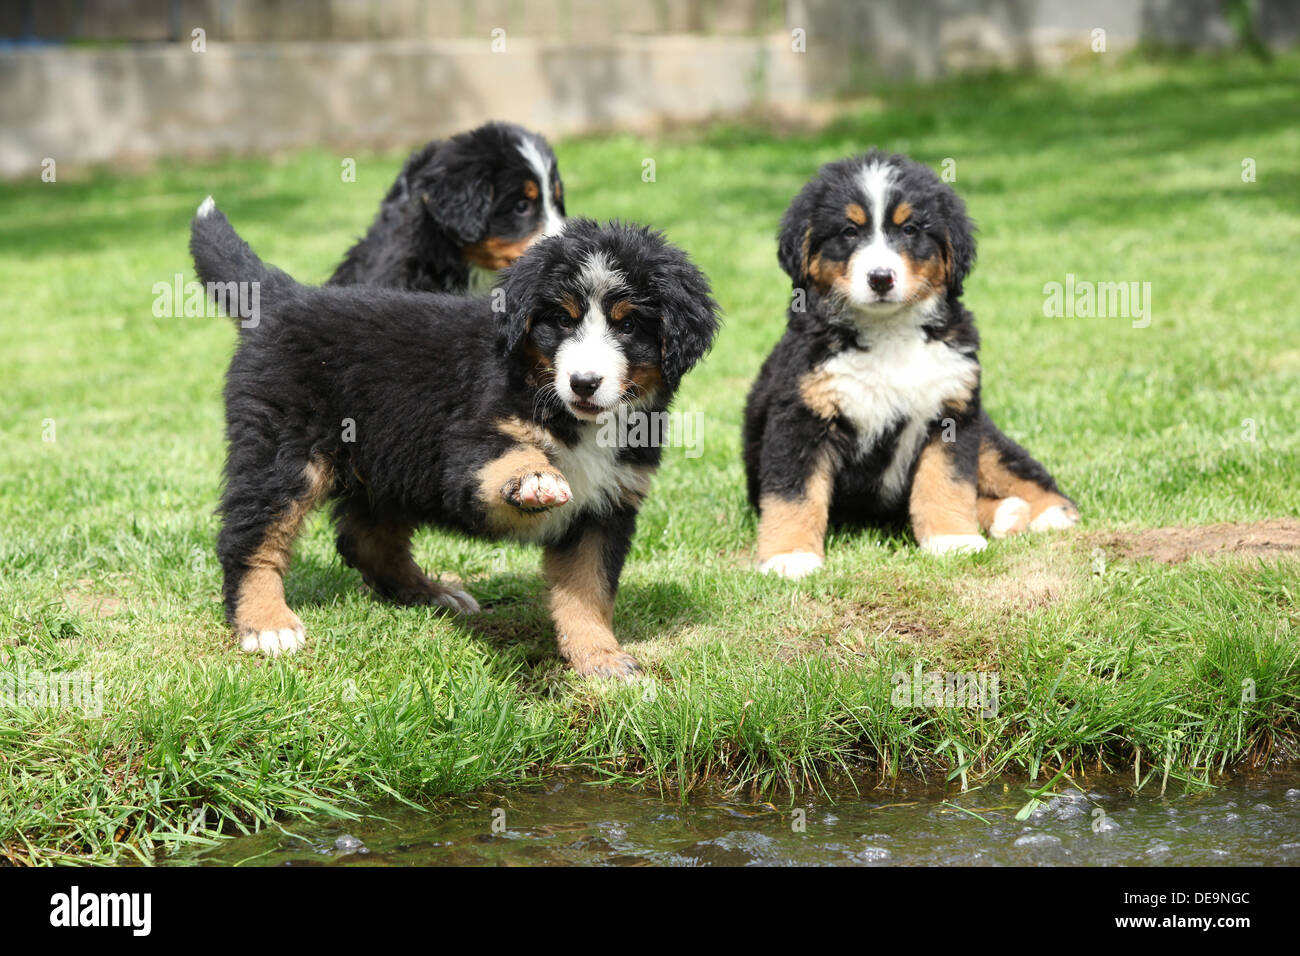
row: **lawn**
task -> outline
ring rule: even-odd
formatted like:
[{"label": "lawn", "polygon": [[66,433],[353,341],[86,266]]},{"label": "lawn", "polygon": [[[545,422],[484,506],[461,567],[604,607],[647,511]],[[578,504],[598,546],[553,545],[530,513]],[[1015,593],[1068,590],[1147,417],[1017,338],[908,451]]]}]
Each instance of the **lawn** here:
[{"label": "lawn", "polygon": [[[485,611],[468,621],[377,603],[338,559],[323,515],[307,528],[285,587],[311,638],[308,652],[275,662],[240,654],[222,619],[214,546],[222,444],[221,381],[235,334],[223,318],[154,316],[154,283],[192,278],[186,234],[194,206],[210,192],[256,250],[303,281],[321,281],[369,221],[403,155],[357,153],[357,182],[342,182],[340,153],[323,150],[0,185],[0,382],[0,673],[87,675],[98,683],[103,715],[0,701],[0,855],[16,862],[140,860],[303,814],[359,812],[365,800],[391,795],[423,804],[492,781],[525,781],[563,766],[681,796],[708,779],[781,797],[844,770],[868,787],[914,772],[970,780],[1010,771],[1037,779],[1122,769],[1146,786],[1201,785],[1230,770],[1300,757],[1300,551],[1215,554],[1237,532],[1155,532],[1151,529],[1273,520],[1276,534],[1295,538],[1300,500],[1300,329],[1295,272],[1300,223],[1300,56],[1289,54],[1266,66],[1238,58],[1087,64],[1050,76],[997,76],[881,91],[820,130],[733,124],[657,137],[605,136],[556,142],[570,213],[640,220],[664,229],[710,275],[727,324],[709,358],[687,378],[675,408],[704,414],[699,458],[670,448],[642,517],[617,604],[615,631],[649,671],[637,684],[582,683],[559,666],[534,551],[426,532],[416,542],[424,567],[464,580]],[[965,289],[983,334],[984,399],[995,419],[1050,467],[1085,516],[1078,533],[1000,541],[978,556],[928,559],[908,539],[868,530],[832,534],[824,573],[793,584],[753,573],[755,519],[746,506],[739,454],[740,417],[747,386],[782,330],[789,283],[776,264],[774,230],[787,201],[820,164],[875,144],[951,169],[980,231],[979,262]],[[1045,317],[1045,283],[1085,280],[1150,282],[1151,319]],[[920,664],[925,671],[997,673],[997,712],[891,703],[892,676]],[[1154,544],[1178,533],[1191,544],[1173,556]],[[642,181],[643,159],[655,159],[655,182]]]}]

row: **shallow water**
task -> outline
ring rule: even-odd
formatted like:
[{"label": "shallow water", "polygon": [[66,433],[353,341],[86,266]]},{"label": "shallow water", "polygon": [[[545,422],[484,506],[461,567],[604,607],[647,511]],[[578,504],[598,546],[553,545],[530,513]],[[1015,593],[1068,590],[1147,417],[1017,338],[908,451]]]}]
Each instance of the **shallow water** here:
[{"label": "shallow water", "polygon": [[1119,779],[1079,781],[1083,791],[1064,785],[1025,821],[1014,819],[1030,798],[1024,781],[995,783],[967,792],[910,782],[888,790],[836,788],[833,800],[811,797],[788,806],[702,796],[684,806],[646,793],[560,780],[538,788],[474,794],[437,811],[422,812],[397,804],[376,807],[368,820],[294,827],[292,835],[276,830],[237,839],[187,861],[215,865],[766,865],[1300,865],[1300,773],[1233,778],[1214,790],[1158,792],[1158,782],[1136,794]]}]

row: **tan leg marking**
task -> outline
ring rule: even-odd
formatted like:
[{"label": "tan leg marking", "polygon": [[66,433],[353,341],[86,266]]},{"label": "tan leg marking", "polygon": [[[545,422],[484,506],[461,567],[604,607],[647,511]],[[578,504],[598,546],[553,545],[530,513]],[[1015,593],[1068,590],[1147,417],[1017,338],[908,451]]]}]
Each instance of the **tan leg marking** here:
[{"label": "tan leg marking", "polygon": [[549,588],[550,609],[555,625],[560,653],[580,675],[628,677],[640,670],[636,660],[622,650],[612,630],[614,600],[606,577],[603,553],[603,535],[592,529],[584,535],[575,548],[564,551],[549,547],[544,551],[543,572]]},{"label": "tan leg marking", "polygon": [[360,573],[368,586],[383,596],[397,603],[411,605],[436,604],[461,612],[472,613],[479,611],[477,603],[467,592],[440,583],[429,578],[411,556],[411,527],[393,524],[369,524],[345,519],[339,529],[340,533],[348,535],[353,549],[348,559]]},{"label": "tan leg marking", "polygon": [[922,450],[915,472],[910,495],[909,508],[914,535],[923,550],[939,554],[957,551],[979,551],[988,545],[981,535],[977,514],[976,485],[953,474],[949,455],[941,436],[935,436]]},{"label": "tan leg marking", "polygon": [[1037,483],[1017,476],[1003,464],[995,446],[985,440],[981,445],[978,463],[978,487],[981,495],[996,498],[1018,497],[1028,502],[1030,509],[1030,527],[1034,531],[1033,525],[1050,509],[1059,509],[1039,523],[1039,527],[1065,527],[1078,522],[1078,510],[1065,496],[1047,490]]},{"label": "tan leg marking", "polygon": [[554,439],[546,429],[523,419],[511,417],[497,422],[497,428],[516,443],[500,456],[484,465],[478,473],[479,498],[485,509],[489,526],[498,533],[510,535],[530,532],[543,522],[550,508],[561,506],[571,499],[572,493],[563,474],[551,464],[546,452],[554,447]]},{"label": "tan leg marking", "polygon": [[802,495],[794,500],[770,494],[761,496],[758,535],[759,570],[763,573],[775,573],[783,577],[798,578],[815,571],[824,564],[824,540],[827,526],[833,479],[829,456],[823,454],[814,468]]},{"label": "tan leg marking", "polygon": [[247,560],[248,569],[240,580],[234,616],[234,627],[242,649],[249,652],[261,651],[272,656],[295,651],[305,644],[305,630],[300,619],[288,607],[284,597],[283,578],[290,564],[292,547],[304,519],[328,492],[332,478],[331,470],[321,459],[313,459],[304,470],[307,489],[268,528],[262,544]]}]

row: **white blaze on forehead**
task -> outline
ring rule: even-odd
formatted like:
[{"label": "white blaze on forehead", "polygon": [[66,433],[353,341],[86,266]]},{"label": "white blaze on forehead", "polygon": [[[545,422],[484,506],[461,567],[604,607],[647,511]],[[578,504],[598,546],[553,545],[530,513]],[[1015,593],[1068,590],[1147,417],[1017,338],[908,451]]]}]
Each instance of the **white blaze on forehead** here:
[{"label": "white blaze on forehead", "polygon": [[887,200],[895,182],[895,170],[891,165],[879,161],[866,164],[859,177],[860,186],[868,202],[873,233],[873,238],[882,232]]},{"label": "white blaze on forehead", "polygon": [[905,265],[901,257],[889,244],[883,231],[888,199],[895,186],[895,169],[885,162],[872,162],[864,165],[859,177],[859,185],[866,199],[869,208],[871,236],[867,245],[854,253],[849,264],[850,299],[855,302],[876,302],[881,300],[869,287],[868,276],[872,271],[887,270],[894,273],[896,285],[887,296],[887,300],[898,301],[905,292],[902,287],[906,279]]},{"label": "white blaze on forehead", "polygon": [[542,153],[534,139],[528,136],[522,136],[518,145],[518,150],[535,174],[540,190],[540,201],[542,205],[541,223],[544,235],[549,236],[563,232],[564,222],[555,203],[550,173],[550,164],[546,156]]},{"label": "white blaze on forehead", "polygon": [[[562,399],[569,403],[580,398],[604,408],[611,408],[622,397],[622,384],[627,371],[627,361],[618,338],[609,326],[602,305],[605,295],[628,288],[626,277],[612,266],[602,253],[596,252],[588,256],[581,268],[578,278],[588,296],[587,310],[580,324],[560,346],[555,355],[556,387]],[[599,377],[601,381],[595,393],[588,397],[577,395],[572,389],[570,380],[574,375]]]},{"label": "white blaze on forehead", "polygon": [[602,252],[593,252],[583,262],[579,275],[579,280],[587,292],[591,308],[599,309],[605,296],[611,293],[628,289],[628,283],[625,275],[611,265],[607,256]]}]

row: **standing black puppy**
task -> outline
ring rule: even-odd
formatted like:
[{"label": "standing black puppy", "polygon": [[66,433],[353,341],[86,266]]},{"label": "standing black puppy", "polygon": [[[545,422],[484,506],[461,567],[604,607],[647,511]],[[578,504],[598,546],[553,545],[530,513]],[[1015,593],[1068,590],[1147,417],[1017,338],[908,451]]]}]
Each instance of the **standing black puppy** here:
[{"label": "standing black puppy", "polygon": [[446,140],[433,141],[410,154],[365,237],[354,245],[327,284],[343,285],[366,284],[422,291],[458,292],[489,287],[496,272],[518,258],[536,238],[562,231],[565,212],[563,186],[553,152],[544,137],[513,124],[490,123]]},{"label": "standing black puppy", "polygon": [[277,655],[303,646],[304,625],[286,604],[282,582],[302,519],[324,500],[332,500],[339,552],[380,596],[401,603],[442,605],[462,612],[478,609],[472,596],[427,577],[410,556],[414,528],[429,524],[490,538],[508,538],[540,544],[561,653],[580,674],[623,675],[638,669],[611,632],[614,597],[638,512],[661,454],[658,446],[635,447],[609,438],[605,415],[663,412],[686,373],[710,347],[718,322],[707,281],[682,252],[645,227],[574,220],[562,235],[545,239],[503,274],[504,312],[494,312],[491,298],[413,293],[365,286],[308,288],[262,263],[208,199],[193,220],[191,243],[197,273],[214,296],[227,296],[237,283],[257,283],[258,314],[244,317],[225,388],[228,450],[218,551],[224,572],[225,609],[244,649]]},{"label": "standing black puppy", "polygon": [[981,408],[978,339],[972,315],[961,305],[962,284],[975,259],[972,228],[960,198],[929,169],[902,156],[873,152],[825,165],[792,202],[780,225],[779,258],[795,289],[786,332],[762,368],[746,404],[744,450],[750,502],[760,511],[758,553],[761,570],[796,578],[821,568],[827,523],[910,523],[920,547],[932,553],[983,550],[982,528],[997,538],[1022,531],[1069,527],[1080,519],[1074,503],[1060,492],[1046,469],[998,430]]}]

